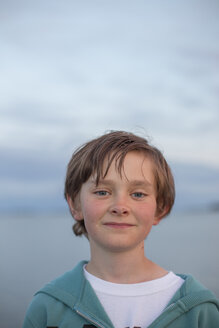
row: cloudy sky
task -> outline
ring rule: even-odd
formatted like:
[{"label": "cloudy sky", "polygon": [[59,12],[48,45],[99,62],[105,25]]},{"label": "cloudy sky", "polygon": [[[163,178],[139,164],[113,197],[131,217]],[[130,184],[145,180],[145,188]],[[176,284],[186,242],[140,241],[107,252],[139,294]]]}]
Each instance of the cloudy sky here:
[{"label": "cloudy sky", "polygon": [[219,188],[219,22],[219,4],[217,0],[153,1],[139,0],[83,1],[65,0],[61,1],[51,0],[43,1],[10,0],[0,3],[0,65],[1,69],[0,90],[0,184],[0,209],[8,208],[52,206],[63,203],[63,183],[66,165],[74,148],[83,142],[108,130],[125,129],[149,137],[152,143],[162,150],[172,166],[175,174],[181,202],[188,205],[194,199],[194,204],[217,201]]}]

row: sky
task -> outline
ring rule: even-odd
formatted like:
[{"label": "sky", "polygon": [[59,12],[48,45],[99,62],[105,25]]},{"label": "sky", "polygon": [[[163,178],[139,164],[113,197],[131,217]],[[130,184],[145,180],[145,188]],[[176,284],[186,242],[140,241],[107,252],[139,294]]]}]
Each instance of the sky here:
[{"label": "sky", "polygon": [[97,1],[50,0],[44,1],[16,0],[0,1],[0,72],[0,159],[0,209],[63,208],[63,185],[67,163],[74,149],[82,143],[109,130],[126,130],[148,137],[152,144],[159,148],[170,163],[175,175],[178,192],[178,206],[191,208],[219,201],[219,151],[218,147],[219,135],[219,4],[217,0],[153,1],[137,0]]}]

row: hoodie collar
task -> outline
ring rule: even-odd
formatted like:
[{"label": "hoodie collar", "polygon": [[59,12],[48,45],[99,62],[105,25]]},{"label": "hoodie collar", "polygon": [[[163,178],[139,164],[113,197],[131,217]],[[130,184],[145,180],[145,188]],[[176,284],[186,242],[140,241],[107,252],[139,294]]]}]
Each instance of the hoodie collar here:
[{"label": "hoodie collar", "polygon": [[[65,274],[49,283],[38,292],[36,293],[44,293],[49,295],[61,302],[75,311],[80,315],[98,326],[99,327],[110,328],[114,327],[101,304],[89,282],[85,279],[83,271],[83,266],[88,263],[86,261],[82,261],[72,270],[65,273]],[[101,319],[99,318],[101,313]]]}]

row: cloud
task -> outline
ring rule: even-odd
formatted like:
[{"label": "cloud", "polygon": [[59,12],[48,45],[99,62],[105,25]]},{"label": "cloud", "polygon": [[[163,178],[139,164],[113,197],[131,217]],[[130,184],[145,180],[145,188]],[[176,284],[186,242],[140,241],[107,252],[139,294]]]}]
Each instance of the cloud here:
[{"label": "cloud", "polygon": [[[217,62],[219,51],[218,35],[219,25],[218,15],[219,7],[216,2],[200,1],[186,1],[182,2],[162,1],[154,2],[123,0],[107,2],[93,1],[74,2],[65,0],[61,3],[53,0],[32,2],[24,0],[18,2],[10,0],[1,4],[2,18],[0,23],[1,37],[1,79],[0,86],[2,93],[0,100],[0,153],[4,168],[2,177],[6,191],[8,178],[9,193],[13,191],[28,190],[28,195],[34,195],[34,187],[37,197],[41,183],[46,194],[53,188],[58,191],[59,177],[64,173],[61,169],[75,147],[91,138],[113,129],[123,129],[135,132],[139,130],[145,135],[150,137],[153,143],[162,150],[167,158],[172,161],[193,164],[201,163],[207,167],[219,167],[218,139],[219,133],[218,91],[219,87]],[[199,188],[198,179],[192,183],[194,191]],[[215,186],[210,182],[210,190],[215,190]],[[36,176],[40,182],[35,184]],[[205,186],[209,185],[206,178]],[[5,171],[10,169],[10,174]]]}]

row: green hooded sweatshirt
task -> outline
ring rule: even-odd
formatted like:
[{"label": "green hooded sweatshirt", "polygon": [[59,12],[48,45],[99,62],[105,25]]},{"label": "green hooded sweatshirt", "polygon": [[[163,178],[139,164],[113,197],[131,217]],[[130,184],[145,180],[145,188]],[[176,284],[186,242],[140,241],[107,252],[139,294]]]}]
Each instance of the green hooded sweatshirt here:
[{"label": "green hooded sweatshirt", "polygon": [[[114,327],[99,301],[94,291],[89,283],[85,278],[83,272],[83,265],[88,262],[80,262],[75,268],[48,284],[38,292],[35,295],[27,311],[23,326],[23,328],[45,328],[49,327],[68,328],[112,328]],[[164,311],[148,328],[162,328],[166,327],[173,328],[219,328],[219,303],[214,294],[205,288],[191,276],[178,275],[185,280],[181,287],[175,294]]]}]

